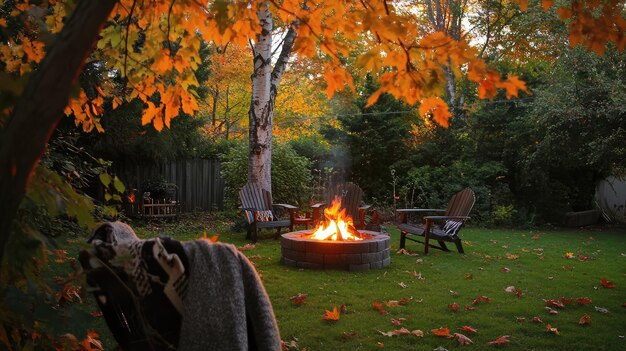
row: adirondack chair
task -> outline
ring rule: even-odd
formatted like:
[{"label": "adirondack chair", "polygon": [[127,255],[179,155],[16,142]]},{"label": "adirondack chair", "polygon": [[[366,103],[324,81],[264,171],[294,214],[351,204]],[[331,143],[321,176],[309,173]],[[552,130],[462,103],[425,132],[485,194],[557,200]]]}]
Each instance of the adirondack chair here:
[{"label": "adirondack chair", "polygon": [[[297,207],[289,204],[273,204],[271,195],[267,190],[259,188],[255,185],[248,183],[240,190],[239,195],[241,203],[241,208],[248,223],[248,227],[246,239],[251,239],[256,243],[259,229],[266,228],[277,228],[276,238],[280,235],[281,228],[288,227],[290,231],[293,231],[293,223]],[[286,218],[281,219],[281,214],[279,209],[287,213]]]},{"label": "adirondack chair", "polygon": [[335,198],[339,197],[341,200],[341,206],[346,210],[346,214],[352,217],[355,225],[356,229],[377,229],[379,225],[379,220],[378,211],[372,211],[370,222],[366,224],[366,211],[371,208],[371,205],[366,205],[362,204],[363,191],[357,184],[350,182],[340,183],[332,187],[328,193],[327,200],[325,203],[318,203],[311,206],[313,211],[312,216],[314,224],[323,219],[323,211],[325,207],[330,205]]},{"label": "adirondack chair", "polygon": [[[424,253],[427,254],[429,247],[431,247],[445,251],[450,251],[444,242],[454,242],[459,253],[464,253],[461,239],[458,234],[459,230],[470,217],[468,216],[475,202],[475,195],[472,189],[466,188],[453,196],[449,201],[446,209],[398,209],[397,212],[399,219],[397,226],[401,233],[400,248],[405,248],[406,240],[410,240],[420,243],[424,243]],[[422,221],[412,221],[410,216],[415,214],[423,216]],[[437,240],[439,246],[428,244],[431,239]],[[426,215],[430,213],[443,213],[443,215]],[[422,236],[424,241],[420,240]]]}]

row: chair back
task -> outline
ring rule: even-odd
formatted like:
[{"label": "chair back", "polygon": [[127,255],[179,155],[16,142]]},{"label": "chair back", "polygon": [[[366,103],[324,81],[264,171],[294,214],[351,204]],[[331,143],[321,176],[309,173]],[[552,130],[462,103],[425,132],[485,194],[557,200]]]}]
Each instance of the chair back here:
[{"label": "chair back", "polygon": [[475,194],[473,190],[469,188],[465,188],[465,189],[455,194],[449,201],[445,214],[447,216],[468,216],[472,209],[475,202]]},{"label": "chair back", "polygon": [[[239,194],[241,205],[243,209],[254,209],[258,211],[272,211],[272,200],[270,192],[264,189],[259,188],[256,184],[247,183],[240,191]],[[245,211],[248,222],[251,223],[254,221],[253,215],[251,211]]]},{"label": "chair back", "polygon": [[346,210],[346,214],[352,217],[354,222],[358,221],[359,217],[359,208],[361,205],[363,195],[363,191],[357,184],[350,182],[346,182],[344,183],[339,183],[331,187],[328,195],[327,204],[328,207],[337,196],[341,199],[341,208]]}]

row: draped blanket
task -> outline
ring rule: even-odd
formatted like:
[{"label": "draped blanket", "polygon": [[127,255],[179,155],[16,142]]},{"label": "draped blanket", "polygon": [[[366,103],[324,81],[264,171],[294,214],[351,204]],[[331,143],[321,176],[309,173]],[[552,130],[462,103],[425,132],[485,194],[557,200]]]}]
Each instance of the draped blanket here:
[{"label": "draped blanket", "polygon": [[247,258],[231,245],[200,240],[182,243],[169,238],[158,238],[140,241],[130,227],[120,222],[113,222],[100,225],[88,240],[92,245],[92,249],[80,251],[80,261],[87,274],[87,281],[115,338],[124,350],[280,350],[280,337],[270,301],[256,271]]}]

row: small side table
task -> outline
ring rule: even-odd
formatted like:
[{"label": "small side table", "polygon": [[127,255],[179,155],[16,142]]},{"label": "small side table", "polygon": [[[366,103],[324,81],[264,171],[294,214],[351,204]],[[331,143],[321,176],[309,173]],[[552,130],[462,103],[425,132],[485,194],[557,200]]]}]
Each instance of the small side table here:
[{"label": "small side table", "polygon": [[309,224],[312,224],[312,218],[308,217],[295,217],[293,221],[293,226],[304,225],[305,227],[305,229],[309,229]]}]

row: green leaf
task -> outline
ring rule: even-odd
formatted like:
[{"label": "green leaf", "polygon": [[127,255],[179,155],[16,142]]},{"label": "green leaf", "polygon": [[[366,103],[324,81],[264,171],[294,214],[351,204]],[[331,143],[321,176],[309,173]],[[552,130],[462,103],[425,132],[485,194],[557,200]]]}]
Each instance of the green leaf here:
[{"label": "green leaf", "polygon": [[105,201],[110,201],[112,199],[112,195],[110,193],[106,193],[105,196]]},{"label": "green leaf", "polygon": [[107,187],[111,184],[111,177],[109,174],[105,173],[101,173],[99,176],[101,183]]},{"label": "green leaf", "polygon": [[116,190],[120,193],[124,193],[125,189],[125,187],[122,181],[116,176],[115,175],[113,182],[113,184]]}]

